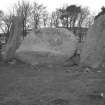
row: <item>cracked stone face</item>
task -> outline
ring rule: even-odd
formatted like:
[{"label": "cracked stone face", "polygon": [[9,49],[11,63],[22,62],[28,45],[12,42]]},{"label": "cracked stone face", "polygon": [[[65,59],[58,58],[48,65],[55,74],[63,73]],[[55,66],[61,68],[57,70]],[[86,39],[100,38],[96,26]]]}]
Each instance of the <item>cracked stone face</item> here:
[{"label": "cracked stone face", "polygon": [[100,16],[98,19],[95,20],[95,21],[92,27],[91,26],[87,33],[86,39],[84,43],[84,45],[81,52],[80,56],[81,60],[80,59],[81,64],[83,63],[85,65],[89,66],[93,68],[95,68],[99,67],[102,62],[103,62],[104,58],[105,50],[104,52],[105,38],[105,25],[102,23],[105,23],[105,15]]}]

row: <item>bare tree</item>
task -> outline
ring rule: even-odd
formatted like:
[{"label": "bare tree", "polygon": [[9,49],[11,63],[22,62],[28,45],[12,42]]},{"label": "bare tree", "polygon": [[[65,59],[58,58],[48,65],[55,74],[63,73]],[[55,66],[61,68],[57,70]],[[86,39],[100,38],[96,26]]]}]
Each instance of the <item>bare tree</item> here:
[{"label": "bare tree", "polygon": [[67,29],[69,27],[75,27],[75,24],[81,11],[80,7],[79,7],[75,5],[69,5],[71,6],[67,6],[65,10],[65,8],[59,9],[59,10],[61,14],[60,18],[64,26],[66,25]]},{"label": "bare tree", "polygon": [[[32,18],[34,22],[34,28],[37,29],[40,27],[40,23],[44,13],[46,12],[46,7],[45,7],[42,5],[40,5],[35,2],[34,3],[32,13]],[[45,20],[44,19],[44,21],[45,21]]]},{"label": "bare tree", "polygon": [[0,29],[4,32],[5,32],[2,26],[3,24],[3,20],[4,14],[2,10],[0,10]]},{"label": "bare tree", "polygon": [[10,30],[12,22],[13,14],[11,13],[7,15],[5,15],[2,11],[0,14],[1,15],[0,18],[0,28],[4,35],[6,42],[7,42],[10,32]]},{"label": "bare tree", "polygon": [[59,27],[60,19],[60,14],[59,10],[57,10],[53,12],[52,13],[51,17],[53,26],[58,27]]},{"label": "bare tree", "polygon": [[81,11],[79,15],[78,23],[78,27],[82,27],[82,25],[84,21],[90,14],[90,12],[88,8],[87,7],[83,8],[81,6]]},{"label": "bare tree", "polygon": [[84,26],[88,28],[91,26],[93,26],[91,25],[95,22],[94,21],[95,16],[93,15],[91,15],[87,17],[85,21]]},{"label": "bare tree", "polygon": [[44,13],[43,11],[42,18],[44,27],[48,26],[47,25],[48,17],[48,12],[46,10]]},{"label": "bare tree", "polygon": [[63,8],[58,9],[60,15],[60,19],[63,27],[67,27],[67,29],[69,25],[68,20],[68,15],[66,10],[63,6]]},{"label": "bare tree", "polygon": [[66,8],[66,9],[68,17],[68,18],[70,21],[69,20],[70,27],[75,27],[76,20],[78,19],[78,15],[80,14],[81,10],[81,8],[75,5],[71,5]]},{"label": "bare tree", "polygon": [[7,42],[10,34],[10,30],[11,28],[12,22],[14,15],[12,14],[8,14],[10,15],[5,15],[2,20],[3,20],[4,24],[4,30],[3,31],[6,37],[6,42]]},{"label": "bare tree", "polygon": [[19,0],[17,4],[15,4],[14,9],[15,13],[16,11],[16,16],[19,16],[23,18],[23,22],[22,20],[23,26],[23,37],[26,36],[27,25],[28,17],[29,17],[31,13],[32,7],[29,2],[22,1],[21,3]]}]

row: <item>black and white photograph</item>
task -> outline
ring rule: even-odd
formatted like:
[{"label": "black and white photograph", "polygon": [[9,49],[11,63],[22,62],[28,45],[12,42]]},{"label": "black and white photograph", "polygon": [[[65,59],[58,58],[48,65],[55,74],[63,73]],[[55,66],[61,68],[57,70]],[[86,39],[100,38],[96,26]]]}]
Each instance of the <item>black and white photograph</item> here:
[{"label": "black and white photograph", "polygon": [[1,0],[0,3],[0,105],[105,105],[105,0]]}]

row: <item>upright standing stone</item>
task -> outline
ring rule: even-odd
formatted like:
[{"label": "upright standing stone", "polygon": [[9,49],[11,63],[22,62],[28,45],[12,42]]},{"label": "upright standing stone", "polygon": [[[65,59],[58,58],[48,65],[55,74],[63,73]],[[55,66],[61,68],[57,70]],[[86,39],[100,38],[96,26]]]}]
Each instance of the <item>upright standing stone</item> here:
[{"label": "upright standing stone", "polygon": [[91,67],[94,68],[95,68],[99,67],[102,62],[103,62],[104,58],[105,38],[105,15],[101,15],[100,17],[96,19],[93,25],[89,30],[87,33],[87,36],[83,47],[81,51],[80,58],[80,63]]},{"label": "upright standing stone", "polygon": [[15,54],[17,48],[19,47],[20,39],[22,35],[22,18],[17,16],[18,17],[13,17],[13,20],[12,25],[10,31],[9,39],[8,40],[6,46],[3,50],[2,55],[3,59],[7,61],[13,58]]}]

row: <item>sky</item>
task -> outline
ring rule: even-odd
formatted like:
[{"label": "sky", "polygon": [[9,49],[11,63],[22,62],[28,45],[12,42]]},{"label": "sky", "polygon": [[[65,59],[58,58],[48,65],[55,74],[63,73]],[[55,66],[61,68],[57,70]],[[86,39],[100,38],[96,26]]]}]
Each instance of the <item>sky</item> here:
[{"label": "sky", "polygon": [[[96,14],[101,10],[99,9],[103,6],[105,6],[105,0],[23,0],[25,1],[29,1],[31,3],[34,1],[38,3],[38,4],[42,4],[47,7],[47,11],[51,13],[52,11],[56,10],[56,8],[64,7],[62,6],[67,4],[68,5],[77,4],[78,6],[89,7],[90,11],[96,13]],[[1,0],[0,5],[0,10],[3,10],[5,14],[6,13],[9,13],[10,9],[11,10],[15,3],[17,3],[17,1],[22,1],[20,0]]]}]

